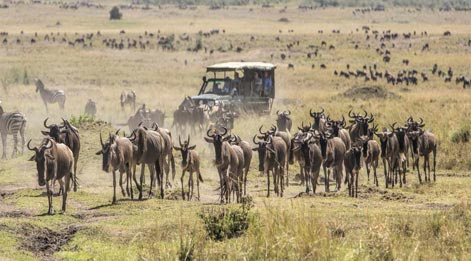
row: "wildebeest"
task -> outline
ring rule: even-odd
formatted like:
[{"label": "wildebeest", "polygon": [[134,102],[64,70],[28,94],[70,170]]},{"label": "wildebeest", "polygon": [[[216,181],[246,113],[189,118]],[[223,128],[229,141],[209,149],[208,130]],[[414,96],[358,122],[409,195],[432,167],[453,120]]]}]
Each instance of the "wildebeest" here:
[{"label": "wildebeest", "polygon": [[325,180],[325,191],[329,193],[329,181],[330,169],[333,170],[333,176],[336,181],[336,188],[338,192],[341,188],[341,184],[343,173],[343,165],[346,149],[344,142],[340,138],[336,137],[329,133],[325,133],[316,131],[315,135],[319,142],[322,154],[323,162],[323,166],[329,169],[326,173]]},{"label": "wildebeest", "polygon": [[134,91],[132,90],[129,90],[121,92],[120,99],[120,101],[121,109],[124,110],[124,106],[127,105],[131,106],[133,111],[135,111],[136,99],[136,95]]},{"label": "wildebeest", "polygon": [[327,128],[331,134],[335,137],[339,137],[344,143],[347,150],[350,149],[351,145],[351,141],[349,132],[345,129],[344,130],[345,124],[345,120],[344,116],[342,116],[342,120],[330,120],[330,118],[328,118],[326,124]]},{"label": "wildebeest", "polygon": [[273,176],[274,192],[281,197],[283,197],[284,185],[284,167],[286,166],[287,156],[287,148],[286,144],[282,138],[275,136],[269,135],[266,140],[256,141],[257,135],[253,136],[253,142],[258,146],[253,148],[253,150],[258,152],[259,160],[259,171],[266,172],[267,178],[267,197],[271,196],[270,195],[270,171]]},{"label": "wildebeest", "polygon": [[46,112],[48,112],[48,109],[47,104],[49,103],[53,104],[54,103],[58,103],[61,110],[63,110],[65,105],[66,97],[65,92],[62,90],[52,90],[46,89],[44,85],[40,79],[35,79],[36,91],[37,92],[39,92],[44,104],[46,108]]},{"label": "wildebeest", "polygon": [[313,122],[312,128],[321,132],[326,131],[326,125],[325,127],[326,119],[324,112],[324,108],[321,108],[321,111],[317,112],[313,112],[311,108],[310,111],[310,115],[314,120],[314,124]]},{"label": "wildebeest", "polygon": [[280,113],[279,111],[275,112],[277,113],[277,120],[276,118],[277,128],[281,131],[290,132],[292,127],[292,119],[290,118],[291,112],[288,110]]},{"label": "wildebeest", "polygon": [[13,136],[14,141],[14,145],[12,155],[12,157],[17,154],[18,150],[17,148],[18,140],[18,134],[19,132],[22,140],[21,153],[22,155],[24,151],[25,141],[25,135],[26,119],[24,115],[18,112],[4,112],[2,106],[0,106],[0,132],[2,140],[3,151],[2,155],[2,159],[6,159],[6,155],[7,135],[9,134]]},{"label": "wildebeest", "polygon": [[368,114],[365,110],[363,116],[359,114],[354,113],[350,110],[348,114],[348,116],[353,120],[349,120],[352,125],[351,124],[349,133],[350,135],[350,140],[355,141],[361,137],[361,136],[368,135],[368,131],[369,123],[371,123],[374,121],[374,117],[370,112],[370,116],[368,118]]},{"label": "wildebeest", "polygon": [[230,178],[230,176],[238,172],[239,163],[237,154],[228,142],[230,138],[230,134],[226,136],[227,132],[227,128],[223,128],[224,132],[222,133],[216,130],[209,129],[206,134],[204,138],[206,142],[213,144],[215,153],[215,162],[218,172],[220,180],[220,200],[222,204],[224,202],[229,203],[230,201],[230,197],[232,186],[232,181]]},{"label": "wildebeest", "polygon": [[359,174],[361,167],[361,149],[362,149],[360,144],[356,143],[345,153],[344,164],[346,175],[348,178],[348,184],[349,196],[354,197],[358,197],[358,182]]},{"label": "wildebeest", "polygon": [[190,145],[190,135],[187,140],[182,143],[179,135],[179,146],[174,146],[174,149],[181,152],[182,158],[181,166],[182,166],[181,184],[182,188],[182,197],[185,201],[184,184],[184,178],[185,172],[189,171],[188,190],[188,195],[187,199],[191,200],[193,196],[194,185],[193,180],[193,173],[196,172],[197,178],[196,176],[197,186],[197,199],[200,200],[200,192],[199,185],[203,180],[200,170],[200,159],[198,153],[194,150],[197,145]]},{"label": "wildebeest", "polygon": [[259,129],[259,133],[263,135],[258,138],[262,138],[266,140],[267,140],[269,136],[274,136],[279,137],[285,142],[286,146],[286,153],[285,153],[287,157],[286,161],[286,165],[285,165],[283,170],[287,169],[286,170],[286,177],[287,175],[286,182],[286,186],[289,186],[289,163],[288,161],[290,160],[289,156],[291,149],[291,136],[289,132],[283,131],[278,131],[276,126],[272,125],[271,129],[270,129],[266,132],[261,131],[263,126],[262,125]]},{"label": "wildebeest", "polygon": [[381,152],[381,156],[383,163],[386,187],[387,189],[390,185],[394,188],[394,182],[393,175],[396,175],[399,170],[399,145],[398,140],[396,135],[392,132],[386,131],[388,130],[384,128],[382,132],[375,132],[375,134],[380,140]]},{"label": "wildebeest", "polygon": [[74,192],[78,191],[77,190],[77,175],[76,177],[77,164],[79,157],[81,144],[80,146],[80,137],[77,129],[73,126],[66,120],[62,119],[63,121],[62,125],[53,124],[47,125],[48,118],[46,118],[43,123],[45,128],[49,129],[49,131],[41,131],[43,135],[49,136],[57,142],[59,143],[63,143],[69,147],[73,153],[74,165],[74,170],[72,178],[73,183],[74,187]]},{"label": "wildebeest", "polygon": [[252,149],[250,145],[247,141],[242,140],[239,136],[233,135],[232,135],[230,140],[230,144],[233,145],[238,145],[242,149],[244,156],[244,170],[243,177],[241,177],[241,181],[243,184],[243,196],[247,195],[247,189],[246,189],[248,173],[250,168],[251,162],[253,156]]},{"label": "wildebeest", "polygon": [[147,130],[142,126],[140,126],[131,133],[130,141],[137,146],[137,151],[135,151],[135,156],[136,164],[142,164],[141,167],[140,186],[138,186],[139,194],[139,199],[142,199],[143,183],[144,179],[145,165],[147,165],[150,172],[151,182],[149,188],[149,197],[153,196],[152,188],[154,183],[155,175],[157,178],[158,183],[160,186],[160,197],[164,198],[163,174],[165,143],[163,137],[157,132],[153,130]]},{"label": "wildebeest", "polygon": [[413,151],[417,156],[414,163],[418,171],[419,182],[422,183],[421,177],[419,169],[419,156],[424,157],[424,164],[423,166],[425,179],[426,183],[431,181],[430,174],[430,153],[433,153],[433,178],[436,182],[436,164],[437,142],[435,136],[432,132],[420,130],[408,132],[408,135],[412,142]]},{"label": "wildebeest", "polygon": [[171,184],[169,180],[169,176],[170,168],[171,166],[172,174],[172,181],[174,180],[176,172],[175,167],[175,162],[173,152],[173,144],[172,135],[169,129],[161,128],[158,124],[154,122],[152,128],[160,134],[164,140],[164,148],[163,152],[164,162],[163,160],[164,165],[162,166],[165,172],[166,176],[166,185],[167,187],[171,186]]},{"label": "wildebeest", "polygon": [[85,107],[85,114],[89,115],[93,117],[96,115],[97,110],[96,106],[96,102],[95,102],[91,99],[89,99]]},{"label": "wildebeest", "polygon": [[38,183],[40,187],[46,185],[46,189],[48,198],[48,214],[50,215],[54,214],[52,202],[55,181],[59,182],[62,193],[62,211],[65,212],[66,208],[67,193],[69,188],[70,179],[72,174],[73,156],[72,152],[65,144],[57,143],[52,139],[46,137],[39,148],[36,147],[32,148],[30,147],[31,139],[27,145],[28,149],[34,151],[35,155],[28,160],[36,162],[36,167],[38,175]]},{"label": "wildebeest", "polygon": [[404,185],[406,182],[406,173],[408,165],[409,165],[408,161],[409,147],[410,149],[409,139],[407,135],[407,127],[395,127],[396,123],[394,123],[391,127],[393,132],[394,132],[398,140],[399,152],[399,162],[402,166],[403,180]]},{"label": "wildebeest", "polygon": [[368,136],[362,136],[361,138],[363,141],[362,154],[364,158],[368,181],[369,183],[370,177],[370,167],[374,168],[373,169],[374,178],[373,183],[377,186],[379,186],[376,169],[377,170],[379,160],[379,156],[381,151],[379,145],[375,139],[374,141],[374,133],[378,131],[376,126],[374,124],[373,127],[368,130]]},{"label": "wildebeest", "polygon": [[[132,171],[135,167],[134,154],[134,150],[133,145],[129,139],[125,137],[121,137],[117,136],[119,130],[114,134],[109,134],[109,138],[106,143],[103,143],[101,132],[100,137],[101,150],[95,153],[98,155],[102,155],[102,170],[108,173],[111,171],[113,175],[113,198],[112,202],[114,205],[117,201],[116,196],[116,171],[119,171],[120,175],[119,184],[121,188],[122,195],[124,196],[129,195],[133,200],[133,192],[132,179],[138,187],[136,177]],[[124,173],[126,173],[126,192],[124,189],[122,179]]]}]

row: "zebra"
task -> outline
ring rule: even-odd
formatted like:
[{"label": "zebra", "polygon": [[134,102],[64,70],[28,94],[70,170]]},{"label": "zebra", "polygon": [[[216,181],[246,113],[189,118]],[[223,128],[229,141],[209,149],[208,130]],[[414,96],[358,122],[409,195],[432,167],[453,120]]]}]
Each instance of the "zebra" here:
[{"label": "zebra", "polygon": [[26,119],[24,115],[18,112],[4,112],[2,107],[0,105],[0,134],[1,134],[3,150],[2,159],[6,159],[6,151],[7,135],[9,134],[13,135],[14,141],[14,148],[12,153],[12,157],[18,153],[17,144],[18,146],[18,132],[20,133],[22,140],[22,144],[21,155],[24,151],[25,141],[25,133]]},{"label": "zebra", "polygon": [[61,110],[65,109],[64,108],[66,98],[65,93],[63,90],[50,90],[46,89],[44,85],[40,79],[35,79],[36,91],[37,92],[39,92],[46,108],[46,112],[48,112],[48,109],[47,104],[49,103],[53,104],[54,103],[58,103]]},{"label": "zebra", "polygon": [[133,111],[135,111],[136,95],[134,91],[133,90],[129,90],[127,91],[123,91],[120,96],[120,102],[122,110],[124,110],[124,106],[127,104],[128,104],[133,107]]}]

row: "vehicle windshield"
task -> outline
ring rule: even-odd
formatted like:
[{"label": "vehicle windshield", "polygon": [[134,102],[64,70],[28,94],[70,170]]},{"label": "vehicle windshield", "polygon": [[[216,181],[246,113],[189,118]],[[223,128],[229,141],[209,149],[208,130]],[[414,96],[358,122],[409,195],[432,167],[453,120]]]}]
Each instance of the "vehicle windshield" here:
[{"label": "vehicle windshield", "polygon": [[204,91],[205,94],[228,95],[235,96],[258,97],[273,97],[274,89],[274,75],[273,71],[248,70],[237,71],[232,74],[227,72],[214,74],[214,78],[207,79],[205,84]]}]

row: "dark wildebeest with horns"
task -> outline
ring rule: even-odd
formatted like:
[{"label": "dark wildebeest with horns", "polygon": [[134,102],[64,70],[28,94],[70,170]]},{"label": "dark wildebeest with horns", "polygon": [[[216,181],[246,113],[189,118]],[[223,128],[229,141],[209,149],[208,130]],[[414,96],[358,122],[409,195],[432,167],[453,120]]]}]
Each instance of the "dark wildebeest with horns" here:
[{"label": "dark wildebeest with horns", "polygon": [[321,108],[321,111],[317,112],[313,112],[311,108],[310,111],[310,115],[314,120],[314,124],[313,122],[312,128],[321,132],[323,132],[327,131],[325,124],[326,124],[326,117],[324,113],[324,108]]},{"label": "dark wildebeest with horns", "polygon": [[213,144],[215,153],[215,162],[218,172],[220,180],[220,200],[222,204],[224,202],[229,203],[230,201],[230,197],[232,186],[232,177],[237,175],[239,166],[239,160],[237,153],[229,143],[231,136],[229,135],[226,136],[227,132],[228,132],[226,128],[223,128],[224,132],[220,133],[219,131],[210,129],[207,132],[204,138],[206,142]]},{"label": "dark wildebeest with horns", "polygon": [[330,168],[333,172],[333,176],[336,181],[336,188],[338,192],[341,187],[343,172],[343,165],[346,149],[345,143],[339,137],[335,137],[331,134],[329,132],[325,133],[316,131],[315,136],[319,141],[320,146],[322,154],[323,166],[329,170],[326,172],[325,181],[325,191],[328,192],[330,191],[329,184]]},{"label": "dark wildebeest with horns", "polygon": [[282,111],[281,114],[278,110],[277,113],[277,120],[276,118],[277,128],[281,131],[290,132],[292,127],[292,120],[290,117],[291,113],[288,109],[287,111]]},{"label": "dark wildebeest with horns", "polygon": [[413,150],[416,155],[414,165],[416,166],[418,173],[419,182],[422,183],[419,167],[419,156],[424,156],[424,164],[423,166],[425,179],[426,183],[431,181],[430,174],[430,153],[433,153],[433,178],[436,182],[436,164],[437,142],[435,136],[432,132],[420,129],[416,131],[412,131],[408,132],[408,135],[411,140]]},{"label": "dark wildebeest with horns", "polygon": [[61,110],[63,110],[65,105],[66,98],[65,93],[63,90],[52,90],[46,89],[44,85],[40,79],[35,79],[36,91],[37,92],[39,92],[44,104],[46,108],[46,112],[48,112],[48,108],[47,105],[48,103],[52,104],[54,103],[58,103]]},{"label": "dark wildebeest with horns", "polygon": [[157,177],[158,184],[160,185],[160,197],[164,199],[163,173],[163,169],[165,157],[165,142],[161,134],[153,130],[147,130],[144,126],[140,126],[131,133],[130,141],[138,148],[134,153],[134,157],[136,161],[136,164],[142,164],[141,168],[140,185],[138,186],[139,194],[139,199],[142,199],[143,184],[144,180],[145,165],[147,165],[150,172],[151,182],[149,188],[149,197],[153,196],[152,188],[154,184],[154,178]]},{"label": "dark wildebeest with horns", "polygon": [[368,136],[362,136],[363,143],[362,152],[365,163],[365,166],[367,171],[368,183],[370,179],[370,167],[374,168],[373,169],[374,178],[373,183],[377,186],[379,186],[377,175],[377,169],[379,161],[379,156],[381,152],[379,145],[375,139],[374,141],[374,133],[378,131],[377,127],[373,123],[373,127],[368,130]]},{"label": "dark wildebeest with horns", "polygon": [[244,171],[242,179],[243,187],[243,196],[247,195],[247,191],[246,189],[248,173],[250,168],[251,161],[253,156],[252,149],[249,142],[242,140],[239,136],[233,135],[231,135],[230,144],[233,145],[238,145],[243,150],[244,158]]},{"label": "dark wildebeest with horns", "polygon": [[196,172],[197,178],[196,176],[197,186],[197,197],[200,201],[200,192],[199,185],[203,180],[200,170],[200,158],[198,154],[195,150],[196,145],[190,145],[190,136],[188,136],[188,140],[182,143],[179,135],[179,147],[174,145],[174,149],[181,152],[182,158],[182,164],[181,162],[182,169],[181,182],[182,190],[182,197],[185,201],[184,184],[184,178],[185,172],[189,171],[188,190],[188,195],[187,199],[191,200],[193,196],[194,185],[193,180],[193,173]]},{"label": "dark wildebeest with horns", "polygon": [[62,119],[63,123],[60,125],[55,124],[47,125],[48,118],[46,118],[43,124],[45,128],[49,129],[49,131],[41,131],[43,135],[49,136],[57,142],[59,143],[63,143],[69,147],[73,153],[74,165],[74,170],[72,178],[73,183],[74,187],[74,192],[76,192],[78,183],[77,180],[77,164],[79,157],[81,145],[80,142],[80,137],[77,128],[73,127],[66,119]]},{"label": "dark wildebeest with horns", "polygon": [[394,132],[390,132],[384,128],[382,132],[375,132],[375,135],[380,139],[381,153],[381,157],[383,161],[384,173],[385,177],[386,189],[390,186],[394,187],[394,182],[393,175],[397,175],[398,170],[399,172],[399,143],[397,137]]},{"label": "dark wildebeest with horns", "polygon": [[361,141],[357,142],[345,153],[344,164],[346,175],[348,178],[348,186],[349,196],[354,197],[358,197],[358,182],[359,174],[361,167],[361,155],[362,145]]},{"label": "dark wildebeest with horns", "polygon": [[339,137],[344,143],[347,151],[348,150],[349,150],[351,146],[351,141],[349,132],[345,129],[346,124],[345,122],[345,118],[346,117],[342,116],[342,120],[330,120],[330,118],[327,118],[327,122],[326,124],[327,128],[331,134],[335,137]]},{"label": "dark wildebeest with horns", "polygon": [[56,180],[59,182],[62,193],[62,211],[66,212],[66,203],[70,180],[72,174],[73,156],[72,151],[64,144],[58,143],[50,138],[45,138],[39,148],[36,147],[32,148],[30,147],[31,139],[27,145],[28,149],[34,151],[35,155],[30,158],[29,161],[35,161],[38,175],[38,183],[40,187],[46,185],[48,200],[48,214],[51,215],[55,213],[52,205],[52,201],[54,189],[54,184]]},{"label": "dark wildebeest with horns", "polygon": [[286,166],[287,158],[287,147],[285,142],[282,138],[275,136],[270,135],[264,140],[256,141],[257,135],[254,135],[253,142],[258,146],[252,149],[258,152],[259,158],[259,169],[262,173],[266,171],[267,179],[267,197],[271,196],[270,195],[270,172],[273,174],[274,191],[278,196],[283,197],[284,185],[284,167]]},{"label": "dark wildebeest with horns", "polygon": [[349,132],[351,141],[355,141],[358,140],[361,136],[365,136],[368,135],[369,122],[371,124],[374,120],[374,116],[370,112],[370,116],[368,118],[368,114],[365,110],[363,116],[359,114],[354,113],[350,110],[348,114],[348,116],[352,119],[348,121],[353,124],[350,127],[350,132]]},{"label": "dark wildebeest with horns", "polygon": [[[113,176],[113,198],[112,202],[114,205],[117,201],[116,196],[116,170],[120,173],[119,183],[123,197],[127,195],[133,199],[133,193],[132,178],[137,186],[139,186],[133,171],[135,169],[134,152],[133,145],[129,139],[125,137],[119,137],[118,134],[119,130],[114,134],[109,133],[109,138],[104,144],[103,142],[101,132],[100,137],[101,150],[95,153],[98,155],[102,155],[102,170],[108,173],[111,169]],[[122,179],[124,173],[126,173],[126,189],[124,191]]]}]

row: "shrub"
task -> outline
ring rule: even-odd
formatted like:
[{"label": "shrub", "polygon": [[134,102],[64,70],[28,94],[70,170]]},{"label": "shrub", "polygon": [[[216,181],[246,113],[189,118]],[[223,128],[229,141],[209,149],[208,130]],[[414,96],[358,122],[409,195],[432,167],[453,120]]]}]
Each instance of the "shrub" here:
[{"label": "shrub", "polygon": [[122,14],[117,6],[115,6],[110,10],[109,14],[110,12],[110,20],[118,20],[122,18]]},{"label": "shrub", "polygon": [[469,142],[471,135],[470,126],[467,125],[463,125],[451,135],[451,141],[454,143],[465,143]]},{"label": "shrub", "polygon": [[76,127],[79,127],[84,124],[88,123],[92,123],[94,122],[94,118],[92,116],[84,114],[77,116],[72,116],[70,119],[70,124]]},{"label": "shrub", "polygon": [[248,196],[239,207],[212,208],[204,210],[199,216],[203,220],[205,229],[209,237],[214,240],[219,241],[236,237],[243,235],[248,228],[251,220],[250,210],[253,206],[252,199]]}]

